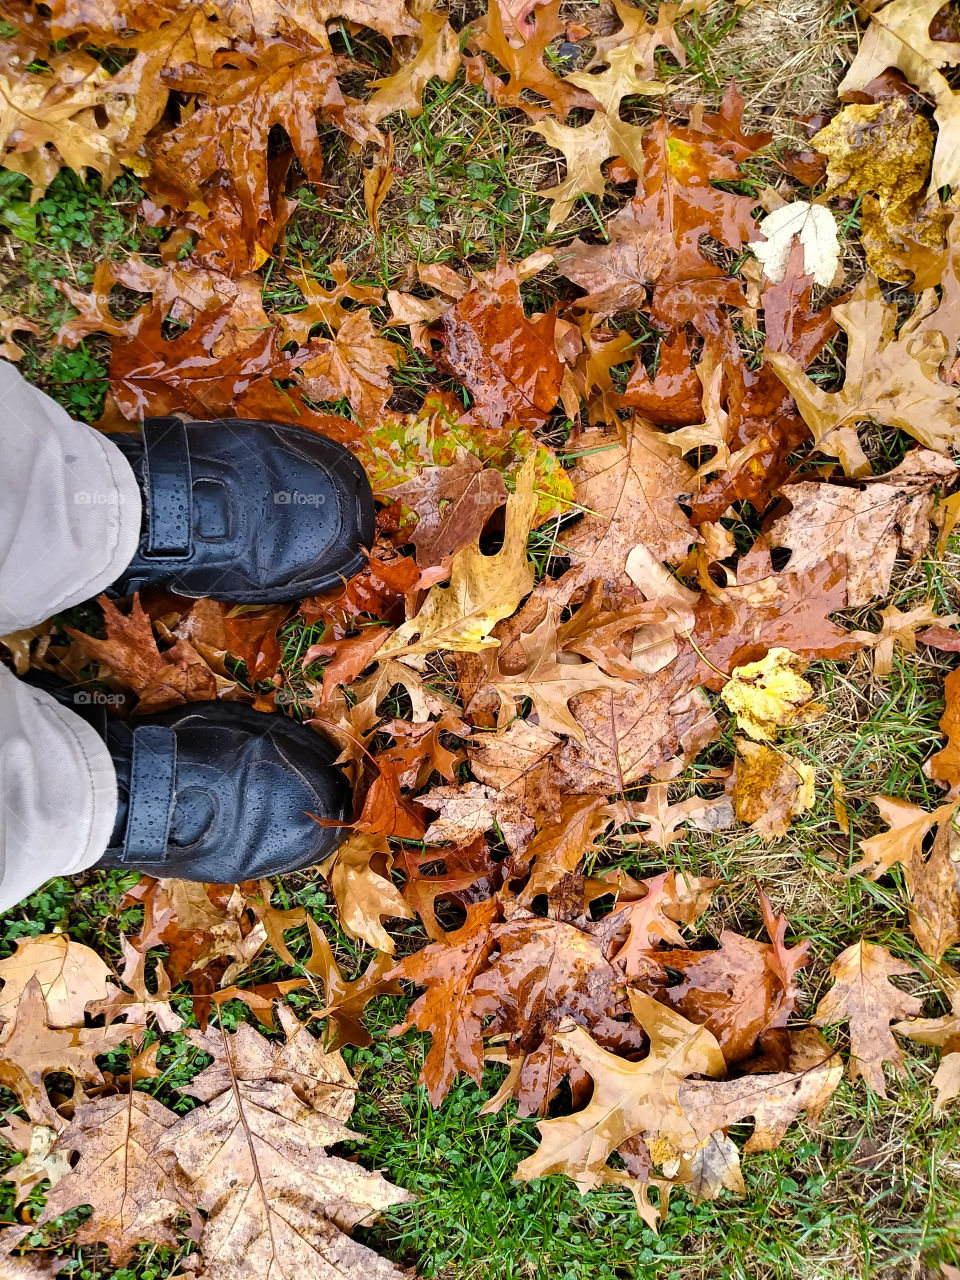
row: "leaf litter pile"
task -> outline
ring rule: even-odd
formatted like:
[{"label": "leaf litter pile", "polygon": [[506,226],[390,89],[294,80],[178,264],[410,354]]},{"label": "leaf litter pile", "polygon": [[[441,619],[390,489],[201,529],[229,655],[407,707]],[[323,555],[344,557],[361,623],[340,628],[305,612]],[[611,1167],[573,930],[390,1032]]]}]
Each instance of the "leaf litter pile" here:
[{"label": "leaf litter pile", "polygon": [[[210,1279],[401,1275],[350,1233],[413,1195],[334,1150],[348,1140],[356,1088],[339,1048],[370,1044],[363,1010],[384,995],[409,1001],[391,1037],[415,1027],[430,1038],[420,1080],[437,1108],[457,1078],[499,1066],[503,1081],[484,1109],[537,1117],[541,1143],[515,1170],[521,1180],[562,1173],[582,1191],[624,1186],[655,1231],[676,1188],[703,1199],[744,1191],[741,1157],[776,1148],[793,1123],[815,1126],[844,1076],[878,1096],[917,1046],[938,1047],[934,1107],[947,1109],[960,1093],[960,978],[948,961],[960,938],[960,671],[946,676],[941,745],[924,765],[930,805],[876,789],[877,830],[837,872],[898,901],[903,927],[891,949],[865,934],[832,959],[825,997],[810,1007],[800,986],[813,954],[778,905],[778,877],[709,878],[677,852],[692,831],[718,843],[749,830],[766,856],[813,805],[818,784],[801,731],[831,714],[814,689],[833,668],[883,683],[904,655],[960,652],[959,619],[933,602],[879,609],[898,571],[948,539],[960,512],[952,454],[960,447],[960,223],[948,189],[960,186],[959,99],[946,78],[960,51],[937,1],[892,0],[868,21],[833,117],[807,121],[808,143],[776,156],[777,186],[745,183],[770,150],[771,134],[746,129],[738,86],[680,109],[668,92],[705,3],[561,15],[559,3],[501,0],[467,22],[405,0],[239,4],[2,2],[2,164],[42,194],[61,169],[138,178],[151,252],[98,262],[91,291],[61,286],[73,313],[55,336],[68,349],[96,334],[111,339],[104,425],[115,431],[152,414],[269,418],[336,438],[363,462],[380,506],[370,563],[338,591],[291,607],[241,608],[154,594],[103,607],[100,626],[49,625],[5,639],[14,663],[112,689],[132,716],[219,697],[297,716],[337,744],[357,797],[350,838],[313,874],[335,899],[340,931],[370,953],[348,981],[318,921],[267,882],[228,887],[143,879],[130,889],[112,965],[65,933],[23,938],[0,967],[0,1082],[12,1096],[4,1130],[18,1204],[43,1183],[47,1206],[6,1231],[5,1250],[20,1257],[43,1226],[78,1205],[93,1206],[74,1236],[123,1265],[141,1245],[192,1241]],[[541,248],[401,263],[377,286],[375,248],[317,271],[284,247],[297,216],[292,174],[322,190],[333,157],[361,187],[374,245],[402,172],[394,154],[430,86],[464,76],[557,171]],[[149,1093],[165,1043],[182,1033],[210,1062],[164,1104]],[[753,937],[723,926],[723,901],[734,891],[757,902]],[[835,212],[857,210],[860,256],[843,262]],[[17,359],[33,321],[4,317],[4,355]],[[267,983],[256,972],[264,953],[292,976]],[[836,828],[855,847],[837,773]],[[621,865],[636,846],[654,873],[640,879]],[[388,51],[393,71],[377,76],[365,48]],[[408,368],[434,386],[410,405]],[[585,205],[604,216],[563,227]]]}]

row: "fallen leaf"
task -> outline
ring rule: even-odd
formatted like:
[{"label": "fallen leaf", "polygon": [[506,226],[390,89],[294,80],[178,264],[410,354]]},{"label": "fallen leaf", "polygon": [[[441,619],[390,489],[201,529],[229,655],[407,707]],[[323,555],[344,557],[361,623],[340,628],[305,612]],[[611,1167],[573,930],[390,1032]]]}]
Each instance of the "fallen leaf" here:
[{"label": "fallen leaf", "polygon": [[913,109],[906,99],[898,96],[882,101],[847,105],[811,139],[811,145],[827,157],[828,196],[865,197],[861,206],[861,237],[869,266],[883,279],[909,284],[914,274],[908,265],[899,265],[918,246],[937,251],[942,245],[949,216],[935,192],[929,201],[923,199],[933,151],[933,135],[927,120]]},{"label": "fallen leaf", "polygon": [[229,606],[209,599],[199,599],[190,606],[189,610],[176,624],[173,635],[185,638],[215,671],[226,679],[231,677],[223,661],[228,655],[243,662],[250,682],[272,680],[280,664],[282,651],[277,632],[289,613],[289,607],[284,605],[267,608],[239,605]]},{"label": "fallen leaf", "polygon": [[366,308],[383,302],[383,290],[376,286],[364,285],[350,279],[349,270],[343,260],[337,259],[324,269],[334,282],[330,289],[304,267],[298,272],[288,271],[287,277],[303,295],[307,305],[301,310],[281,313],[278,318],[281,326],[280,342],[283,347],[292,342],[305,346],[315,328],[322,326],[337,334],[353,313],[345,304],[349,302]]},{"label": "fallen leaf", "polygon": [[796,236],[803,249],[803,271],[822,287],[830,287],[839,266],[840,250],[836,223],[830,211],[821,205],[812,205],[805,201],[797,201],[780,207],[760,221],[758,229],[767,239],[752,244],[754,254],[763,265],[765,276],[774,283],[781,284],[786,274],[793,240]]},{"label": "fallen leaf", "polygon": [[403,994],[399,982],[387,980],[386,975],[394,963],[391,956],[381,952],[376,953],[363,973],[352,981],[345,981],[335,960],[328,940],[311,916],[307,921],[312,945],[311,955],[305,966],[306,971],[319,977],[323,981],[325,1003],[315,1016],[327,1019],[327,1037],[324,1047],[330,1053],[348,1043],[363,1049],[373,1043],[373,1038],[360,1021],[367,1002],[380,995],[397,996]]},{"label": "fallen leaf", "polygon": [[609,809],[618,827],[626,823],[645,826],[644,841],[665,850],[680,837],[682,827],[687,824],[696,830],[709,832],[728,829],[734,823],[734,812],[729,797],[706,798],[694,794],[676,803],[669,803],[669,783],[655,782],[650,785],[643,801],[616,801]]},{"label": "fallen leaf", "polygon": [[349,937],[363,941],[377,950],[393,955],[395,945],[380,922],[381,917],[410,918],[413,914],[388,876],[392,863],[387,842],[383,836],[355,833],[321,864],[321,871],[329,883],[336,899],[341,926]]},{"label": "fallen leaf", "polygon": [[[930,602],[902,612],[893,605],[878,611],[882,621],[880,636],[875,647],[873,657],[873,673],[878,676],[886,676],[892,673],[894,662],[894,651],[899,648],[905,654],[915,654],[918,639],[928,644],[939,636],[947,636],[951,644],[953,634],[940,624],[956,620],[956,615],[939,616]],[[927,627],[926,631],[918,635],[921,627]],[[931,622],[936,625],[928,627]]]},{"label": "fallen leaf", "polygon": [[746,739],[736,741],[737,757],[735,763],[733,803],[737,820],[750,824],[754,831],[766,839],[786,836],[791,821],[812,806],[814,798],[814,767],[789,754]]},{"label": "fallen leaf", "polygon": [[395,170],[392,163],[394,144],[393,133],[387,135],[387,144],[383,158],[375,160],[374,164],[364,169],[364,203],[369,223],[376,234],[380,232],[379,211],[395,180]]},{"label": "fallen leaf", "polygon": [[357,142],[382,141],[378,132],[342,97],[337,80],[335,58],[326,49],[276,41],[259,48],[243,67],[200,68],[186,63],[167,72],[164,84],[179,91],[202,95],[195,111],[175,127],[155,138],[147,147],[152,166],[151,182],[187,203],[222,175],[236,193],[251,239],[262,241],[262,230],[274,217],[270,190],[267,141],[271,126],[282,125],[305,173],[314,183],[322,181],[322,156],[318,140],[316,114],[345,132]]},{"label": "fallen leaf", "polygon": [[895,335],[896,307],[883,301],[875,276],[864,276],[848,302],[833,307],[834,316],[848,336],[849,346],[843,390],[825,393],[803,373],[797,361],[783,352],[766,351],[766,361],[791,392],[821,452],[839,459],[846,473],[858,477],[871,474],[856,432],[857,422],[872,421],[904,430],[929,449],[948,454],[960,438],[960,418],[956,390],[939,379],[939,368],[948,353],[946,338],[936,327],[914,335],[914,321],[908,320]]},{"label": "fallen leaf", "polygon": [[556,606],[549,602],[544,619],[533,631],[521,634],[514,643],[523,655],[524,666],[518,670],[519,663],[512,663],[509,673],[495,668],[488,677],[489,685],[498,695],[501,705],[501,723],[506,724],[515,717],[517,700],[530,699],[539,724],[548,731],[583,740],[583,732],[569,706],[571,699],[591,690],[603,689],[615,692],[625,692],[629,687],[626,681],[605,674],[593,661],[562,660],[559,645]]},{"label": "fallen leaf", "polygon": [[810,1027],[788,1032],[789,1044],[788,1070],[777,1073],[750,1074],[736,1080],[686,1081],[680,1088],[680,1102],[696,1133],[704,1140],[712,1134],[753,1115],[755,1122],[754,1131],[743,1148],[745,1154],[776,1149],[789,1127],[801,1110],[806,1112],[808,1124],[815,1126],[841,1080],[843,1068],[839,1054],[828,1045],[818,1031]]},{"label": "fallen leaf", "polygon": [[736,666],[752,662],[779,646],[807,659],[820,657],[838,660],[847,657],[875,641],[870,633],[846,631],[831,620],[830,615],[846,606],[846,568],[840,556],[826,559],[804,574],[773,574],[766,552],[757,565],[757,577],[738,585],[701,594],[694,608],[694,627],[687,643],[698,664],[700,677],[705,687],[720,691]]},{"label": "fallen leaf", "polygon": [[[207,1215],[199,1245],[210,1280],[260,1280],[275,1270],[284,1273],[356,1275],[373,1280],[400,1280],[400,1270],[345,1234],[390,1207],[414,1198],[356,1163],[327,1153],[326,1147],[358,1138],[343,1122],[353,1108],[353,1081],[338,1055],[304,1054],[292,1064],[295,1079],[302,1079],[306,1065],[312,1089],[308,1094],[288,1082],[290,1069],[270,1045],[247,1027],[232,1037],[223,1036],[215,1084],[202,1089],[203,1074],[191,1085],[210,1101],[180,1118],[166,1131],[155,1150],[175,1160],[175,1177],[190,1201]],[[284,1021],[288,1037],[307,1035],[291,1015]],[[253,1071],[245,1064],[256,1053]]]},{"label": "fallen leaf", "polygon": [[[642,164],[630,163],[643,178],[636,198],[607,222],[608,244],[589,246],[576,239],[560,267],[564,275],[588,292],[576,305],[602,316],[642,306],[649,286],[654,286],[651,314],[673,327],[699,317],[722,303],[737,306],[743,299],[741,285],[701,253],[700,240],[705,235],[736,250],[755,237],[756,225],[752,217],[753,200],[713,187],[713,181],[735,181],[740,177],[739,163],[768,143],[770,134],[743,135],[740,129],[744,101],[731,84],[717,114],[702,114],[699,125],[675,126],[662,117],[652,123],[643,141]],[[561,134],[572,148],[577,140]]]},{"label": "fallen leaf", "polygon": [[761,897],[769,942],[757,942],[725,929],[721,934],[717,950],[666,950],[654,954],[658,963],[681,974],[681,983],[656,991],[657,997],[714,1034],[728,1063],[743,1061],[774,1032],[784,1028],[794,1009],[799,991],[795,978],[796,970],[808,963],[809,939],[790,949],[784,946],[785,916],[774,917],[769,902]]},{"label": "fallen leaf", "polygon": [[[494,429],[475,422],[456,400],[437,392],[429,394],[417,414],[387,415],[375,429],[365,433],[351,446],[363,465],[378,499],[401,503],[396,537],[417,542],[416,526],[424,512],[428,512],[430,529],[449,531],[462,522],[449,520],[454,501],[489,470],[500,474],[509,492],[515,488],[517,475],[527,458],[533,455],[537,496],[536,524],[569,511],[574,499],[573,485],[553,452],[535,439],[525,427]],[[442,489],[440,512],[436,511],[428,494]],[[480,485],[480,496],[486,495],[493,482],[485,478]],[[458,477],[455,485],[448,478],[453,472]]]},{"label": "fallen leaf", "polygon": [[23,1159],[6,1170],[6,1180],[14,1183],[14,1205],[19,1205],[40,1182],[49,1181],[51,1190],[71,1171],[70,1154],[56,1147],[57,1131],[47,1125],[30,1123],[12,1113],[3,1116],[4,1123],[0,1130],[0,1139],[11,1150],[21,1155]]},{"label": "fallen leaf", "polygon": [[179,638],[171,648],[160,653],[149,619],[135,594],[130,613],[124,616],[106,596],[99,597],[98,602],[103,610],[107,636],[102,640],[72,629],[68,629],[87,656],[102,663],[121,683],[134,691],[139,697],[138,710],[141,714],[188,702],[212,700],[218,693],[218,679],[209,666],[186,640]]},{"label": "fallen leaf", "polygon": [[896,976],[913,976],[916,972],[912,966],[895,958],[882,946],[862,940],[846,948],[833,962],[829,973],[835,984],[818,1005],[812,1025],[820,1027],[849,1023],[850,1045],[849,1075],[852,1081],[862,1078],[880,1097],[887,1097],[882,1064],[887,1063],[898,1069],[904,1061],[890,1030],[891,1021],[920,1014],[923,1001],[905,994],[889,980]]},{"label": "fallen leaf", "polygon": [[803,573],[828,556],[842,552],[848,565],[848,600],[851,605],[865,604],[887,594],[898,551],[916,559],[929,546],[935,487],[947,483],[957,474],[953,462],[927,450],[912,450],[898,467],[881,477],[867,479],[860,487],[805,481],[785,486],[782,492],[793,508],[774,522],[769,533],[771,545],[791,548],[789,571]]},{"label": "fallen leaf", "polygon": [[960,668],[948,673],[944,682],[945,709],[939,723],[940,730],[947,738],[947,745],[930,757],[924,768],[925,772],[935,780],[947,786],[952,790],[960,784]]},{"label": "fallen leaf", "polygon": [[625,122],[619,116],[618,101],[610,101],[613,110],[596,110],[587,124],[571,127],[549,118],[531,126],[531,130],[540,134],[549,146],[563,153],[566,170],[564,180],[537,193],[552,202],[547,228],[550,233],[569,216],[577,199],[584,195],[593,195],[602,199],[606,193],[606,179],[602,167],[611,158],[621,158],[633,172],[642,173],[644,168],[644,129]]},{"label": "fallen leaf", "polygon": [[812,702],[813,688],[802,676],[807,664],[805,659],[785,648],[772,648],[762,660],[734,668],[730,678],[721,691],[721,697],[730,711],[736,715],[739,728],[753,738],[762,741],[774,741],[780,728],[806,723],[823,711],[822,705]]},{"label": "fallen leaf", "polygon": [[582,1194],[600,1184],[609,1155],[635,1134],[659,1142],[657,1163],[694,1151],[700,1143],[678,1100],[682,1083],[691,1075],[721,1075],[726,1067],[718,1045],[712,1034],[644,995],[631,990],[630,1001],[634,1016],[651,1039],[648,1056],[633,1063],[601,1049],[581,1027],[554,1036],[557,1043],[595,1082],[590,1104],[574,1115],[537,1121],[542,1141],[536,1152],[519,1163],[517,1176],[525,1181],[552,1173],[563,1173],[572,1178]]},{"label": "fallen leaf", "polygon": [[441,649],[475,653],[496,644],[489,634],[496,622],[510,615],[534,585],[534,575],[527,556],[526,544],[533,517],[536,499],[533,490],[534,466],[532,456],[524,465],[518,477],[516,492],[506,502],[504,539],[501,551],[486,557],[476,544],[463,549],[452,559],[449,586],[433,586],[420,610],[393,633],[381,648],[378,656],[428,653]]},{"label": "fallen leaf", "polygon": [[77,1244],[105,1244],[114,1263],[129,1261],[140,1242],[171,1246],[178,1243],[177,1219],[184,1213],[190,1217],[189,1235],[196,1239],[202,1229],[199,1213],[157,1152],[158,1143],[178,1120],[176,1114],[145,1093],[133,1091],[128,1094],[81,1103],[57,1141],[57,1149],[69,1161],[72,1152],[79,1157],[47,1196],[46,1204],[35,1225],[41,1226],[80,1205],[91,1205],[93,1213],[81,1222],[73,1237]]},{"label": "fallen leaf", "polygon": [[391,373],[397,366],[402,349],[398,344],[379,336],[367,310],[349,312],[333,337],[313,339],[289,358],[289,364],[297,369],[301,386],[310,398],[318,401],[347,399],[360,422],[366,426],[375,426],[393,392]]},{"label": "fallen leaf", "polygon": [[110,970],[97,953],[63,934],[46,934],[17,939],[15,953],[0,962],[0,979],[4,983],[0,999],[0,1017],[5,1023],[15,1018],[20,1001],[28,984],[35,977],[39,983],[46,1009],[47,1024],[53,1028],[83,1026],[85,1008],[89,1003],[106,997]]},{"label": "fallen leaf", "polygon": [[920,1044],[941,1048],[941,1061],[931,1083],[936,1091],[934,1110],[939,1111],[960,1094],[960,984],[952,971],[947,974],[947,991],[951,1004],[951,1013],[935,1018],[913,1018],[893,1025],[893,1031]]},{"label": "fallen leaf", "polygon": [[133,1029],[125,1024],[104,1029],[52,1029],[46,1022],[46,1008],[39,979],[34,975],[24,989],[14,1018],[6,1024],[0,1037],[0,1083],[14,1093],[29,1117],[62,1129],[62,1121],[51,1105],[44,1086],[46,1076],[54,1072],[64,1072],[86,1082],[103,1083],[103,1077],[95,1061],[96,1055],[108,1053],[131,1036]]},{"label": "fallen leaf", "polygon": [[428,989],[408,1009],[404,1021],[387,1032],[394,1037],[414,1027],[431,1034],[432,1044],[425,1058],[420,1078],[433,1105],[438,1106],[450,1087],[458,1071],[463,1071],[479,1084],[483,1071],[483,1048],[481,1036],[481,1020],[467,997],[475,977],[485,965],[494,944],[491,926],[498,912],[498,905],[493,899],[469,907],[465,925],[436,942],[405,958],[386,975],[389,981],[402,977]]},{"label": "fallen leaf", "polygon": [[960,940],[960,835],[955,826],[955,807],[951,806],[940,818],[937,831],[929,854],[925,860],[915,853],[907,870],[907,882],[909,893],[909,920],[912,933],[923,952],[936,962],[940,961],[946,952]]},{"label": "fallen leaf", "polygon": [[925,836],[940,819],[952,813],[955,808],[953,804],[942,806],[931,813],[908,801],[893,797],[878,795],[871,798],[883,821],[888,824],[889,830],[859,842],[864,857],[849,868],[847,875],[866,874],[868,879],[877,880],[897,864],[907,867],[920,855]]},{"label": "fallen leaf", "polygon": [[[498,0],[488,7],[485,23],[476,24],[470,31],[469,46],[481,50],[480,54],[464,57],[468,83],[481,85],[499,107],[516,107],[535,120],[553,110],[561,120],[575,107],[596,108],[597,103],[590,93],[558,78],[543,60],[549,44],[564,30],[564,23],[559,16],[560,2],[556,0],[539,7],[528,24],[519,29],[510,17],[508,5]],[[482,53],[490,54],[508,74],[506,80],[492,71],[483,60]],[[548,107],[530,101],[523,96],[527,91],[545,100]]]},{"label": "fallen leaf", "polygon": [[14,339],[14,333],[29,333],[38,337],[41,331],[35,323],[18,315],[11,316],[0,306],[0,358],[13,362],[18,362],[23,356],[24,350]]},{"label": "fallen leaf", "polygon": [[422,96],[429,79],[436,78],[449,84],[455,77],[460,63],[458,36],[449,24],[446,13],[427,10],[420,17],[419,48],[413,57],[402,62],[398,69],[390,75],[368,82],[374,93],[362,109],[363,117],[374,127],[386,116],[397,110],[403,109],[413,118],[422,113]]},{"label": "fallen leaf", "polygon": [[[523,1065],[513,1085],[521,1115],[544,1114],[571,1066],[556,1050],[553,1033],[570,1022],[589,1029],[596,1038],[622,1048],[631,1046],[630,1028],[616,1020],[625,1010],[621,972],[606,960],[601,941],[573,924],[541,918],[522,911],[492,928],[497,954],[470,984],[469,1007],[484,1023],[484,1035],[508,1037],[508,1060],[524,1057]],[[631,1037],[639,1048],[639,1037]]]},{"label": "fallen leaf", "polygon": [[532,321],[525,314],[516,270],[501,258],[493,272],[475,281],[473,286],[439,321],[438,333],[443,343],[440,359],[449,372],[468,389],[473,399],[473,411],[488,426],[494,428],[515,424],[531,427],[543,424],[558,400],[563,369],[556,351],[555,318],[552,312]]},{"label": "fallen leaf", "polygon": [[563,579],[555,599],[558,604],[566,604],[576,591],[599,579],[620,590],[631,585],[626,569],[627,555],[640,542],[658,559],[675,564],[684,558],[697,536],[677,498],[690,490],[694,474],[667,437],[636,421],[628,432],[625,445],[610,433],[589,431],[579,436],[577,462],[572,472],[577,504],[584,513],[580,521],[563,535],[564,551],[571,559],[572,569]]}]

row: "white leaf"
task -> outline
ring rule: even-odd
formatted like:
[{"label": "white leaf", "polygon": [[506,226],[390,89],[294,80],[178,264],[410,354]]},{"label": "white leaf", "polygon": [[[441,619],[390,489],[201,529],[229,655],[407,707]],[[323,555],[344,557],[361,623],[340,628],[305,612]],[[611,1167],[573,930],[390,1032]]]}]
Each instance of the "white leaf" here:
[{"label": "white leaf", "polygon": [[805,201],[797,201],[775,210],[759,223],[759,230],[767,237],[765,242],[752,243],[750,247],[763,265],[765,276],[774,283],[780,283],[784,279],[794,236],[798,236],[804,252],[804,273],[812,276],[818,285],[826,287],[834,280],[839,260],[839,244],[836,223],[831,211],[821,205],[812,205]]}]

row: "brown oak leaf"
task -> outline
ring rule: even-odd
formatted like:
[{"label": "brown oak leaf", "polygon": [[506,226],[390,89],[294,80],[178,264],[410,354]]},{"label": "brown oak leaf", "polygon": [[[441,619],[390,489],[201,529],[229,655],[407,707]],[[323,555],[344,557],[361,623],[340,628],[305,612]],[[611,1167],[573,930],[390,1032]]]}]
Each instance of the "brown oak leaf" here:
[{"label": "brown oak leaf", "polygon": [[880,1097],[887,1097],[882,1064],[889,1063],[898,1069],[903,1063],[902,1055],[891,1033],[889,1024],[894,1020],[917,1015],[922,1011],[922,1001],[903,992],[889,980],[896,976],[913,976],[916,972],[911,965],[896,959],[882,946],[861,940],[847,948],[834,961],[829,972],[835,984],[820,1002],[812,1022],[814,1026],[823,1027],[845,1022],[849,1024],[850,1042],[849,1076],[854,1081],[861,1077]]}]

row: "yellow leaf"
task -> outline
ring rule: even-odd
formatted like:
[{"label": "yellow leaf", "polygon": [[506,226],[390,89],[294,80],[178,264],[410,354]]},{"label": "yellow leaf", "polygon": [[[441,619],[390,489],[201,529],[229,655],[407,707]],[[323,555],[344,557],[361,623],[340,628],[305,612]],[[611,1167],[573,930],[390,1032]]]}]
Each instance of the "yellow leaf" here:
[{"label": "yellow leaf", "polygon": [[785,648],[774,648],[760,661],[735,668],[731,678],[720,695],[730,711],[737,716],[740,729],[756,740],[774,741],[778,729],[814,718],[823,709],[821,705],[811,703],[813,689],[802,676],[807,661]]},{"label": "yellow leaf", "polygon": [[848,105],[812,138],[812,146],[828,157],[828,195],[865,197],[861,210],[861,235],[869,266],[884,279],[908,284],[915,274],[911,262],[918,243],[933,251],[941,248],[950,215],[935,192],[928,201],[923,199],[933,151],[933,134],[926,119],[911,109],[903,97],[881,102]]}]

